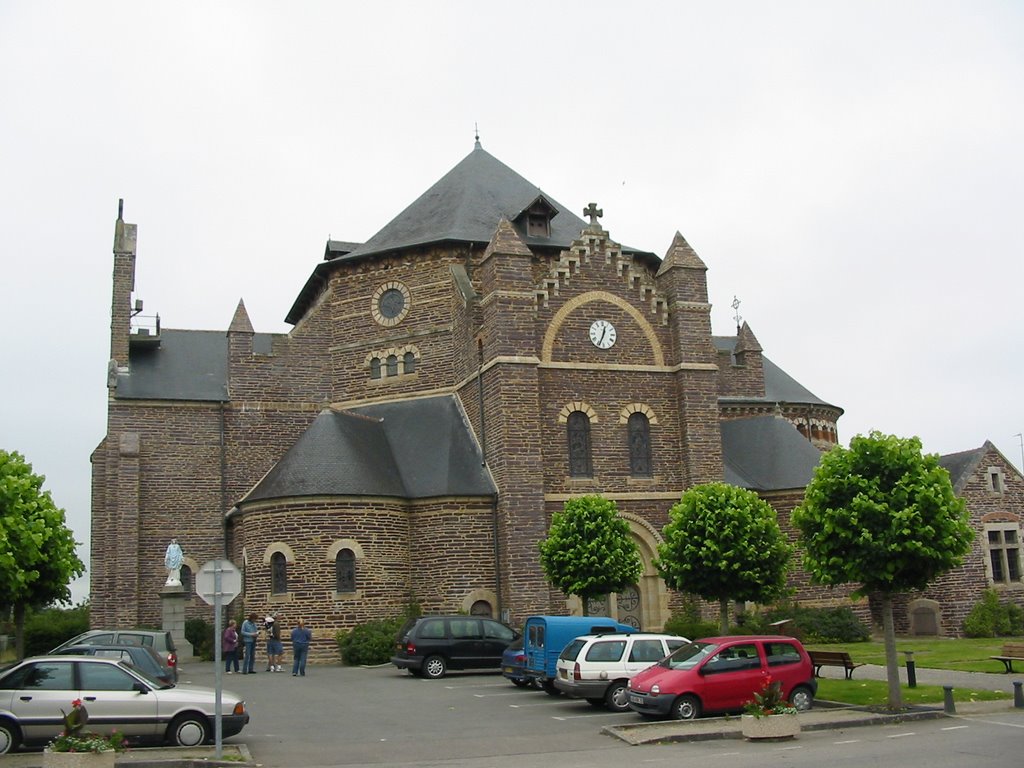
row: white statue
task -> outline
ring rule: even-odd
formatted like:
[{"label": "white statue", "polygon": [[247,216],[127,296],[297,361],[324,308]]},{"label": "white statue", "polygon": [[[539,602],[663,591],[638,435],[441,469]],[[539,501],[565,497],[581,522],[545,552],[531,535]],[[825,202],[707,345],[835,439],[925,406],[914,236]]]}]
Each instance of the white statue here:
[{"label": "white statue", "polygon": [[165,566],[169,571],[167,580],[164,586],[182,586],[180,575],[180,571],[183,560],[183,552],[176,538],[173,538],[166,551],[165,558]]}]

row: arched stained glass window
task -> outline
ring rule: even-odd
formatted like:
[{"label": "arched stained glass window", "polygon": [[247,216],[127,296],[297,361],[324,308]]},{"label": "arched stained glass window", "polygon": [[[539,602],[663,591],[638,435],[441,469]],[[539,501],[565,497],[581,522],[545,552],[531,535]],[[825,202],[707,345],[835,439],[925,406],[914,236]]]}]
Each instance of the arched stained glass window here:
[{"label": "arched stained glass window", "polygon": [[380,379],[382,374],[381,367],[381,362],[380,358],[375,357],[371,359],[370,366],[370,373],[371,379]]},{"label": "arched stained glass window", "polygon": [[356,592],[356,561],[355,556],[352,550],[346,548],[340,550],[337,555],[335,563],[336,567],[336,592]]},{"label": "arched stained glass window", "polygon": [[272,594],[284,594],[288,592],[287,581],[287,562],[284,554],[280,552],[274,552],[271,557],[271,590]]},{"label": "arched stained glass window", "polygon": [[396,355],[389,355],[387,358],[387,377],[393,377],[398,375],[398,359]]},{"label": "arched stained glass window", "polygon": [[633,412],[628,419],[628,432],[630,467],[631,475],[635,477],[652,477],[652,469],[650,439],[650,423],[648,417],[640,412]]},{"label": "arched stained glass window", "polygon": [[569,456],[569,474],[573,477],[592,477],[593,473],[591,456],[590,421],[586,413],[579,411],[575,411],[567,417],[567,429]]},{"label": "arched stained glass window", "polygon": [[410,374],[416,371],[416,361],[414,353],[410,352],[406,352],[403,357],[403,374]]}]

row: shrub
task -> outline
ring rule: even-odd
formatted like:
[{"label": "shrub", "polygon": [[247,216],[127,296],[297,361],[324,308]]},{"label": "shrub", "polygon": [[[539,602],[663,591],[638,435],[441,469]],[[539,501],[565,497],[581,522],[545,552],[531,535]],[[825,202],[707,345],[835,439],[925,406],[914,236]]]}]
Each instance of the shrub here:
[{"label": "shrub", "polygon": [[396,635],[406,620],[405,615],[388,619],[371,621],[355,627],[348,631],[342,630],[337,633],[336,639],[342,658],[343,664],[351,666],[360,665],[375,665],[387,663],[393,654]]},{"label": "shrub", "polygon": [[[870,639],[870,630],[853,612],[849,607],[819,608],[802,607],[792,603],[782,603],[775,606],[754,611],[745,611],[740,613],[730,630],[734,634],[781,634],[793,636],[806,642],[823,643],[838,643],[863,642]],[[673,616],[665,626],[665,631],[692,638],[719,635],[718,623],[701,621],[697,604],[687,604],[683,610]],[[777,625],[781,620],[786,623]]]},{"label": "shrub", "polygon": [[28,612],[25,619],[25,652],[27,656],[44,654],[66,641],[89,629],[89,607],[87,602],[69,609],[51,608]]},{"label": "shrub", "polygon": [[185,638],[192,645],[195,655],[206,661],[213,660],[215,653],[214,639],[215,631],[214,625],[203,619],[186,619],[185,626]]},{"label": "shrub", "polygon": [[719,635],[719,626],[717,622],[701,620],[700,605],[697,598],[689,596],[684,599],[682,608],[671,616],[664,626],[664,632],[685,637],[692,640],[703,637]]},{"label": "shrub", "polygon": [[992,637],[1013,636],[1024,634],[1024,610],[1012,603],[1001,603],[998,592],[992,588],[984,592],[980,601],[974,605],[963,623],[964,633],[969,637]]}]

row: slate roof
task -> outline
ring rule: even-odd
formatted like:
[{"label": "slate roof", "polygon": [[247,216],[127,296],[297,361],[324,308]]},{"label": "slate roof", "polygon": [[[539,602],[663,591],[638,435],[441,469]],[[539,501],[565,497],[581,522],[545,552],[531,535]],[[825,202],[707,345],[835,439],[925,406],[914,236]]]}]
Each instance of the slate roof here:
[{"label": "slate roof", "polygon": [[[130,344],[129,373],[118,374],[116,393],[117,399],[152,399],[163,400],[228,401],[227,385],[228,339],[225,331],[161,329],[159,344]],[[253,335],[254,353],[265,354],[271,351],[273,334],[257,333]]]},{"label": "slate roof", "polygon": [[[550,237],[530,236],[520,222],[516,225],[518,234],[528,246],[566,249],[588,225],[583,219],[487,152],[477,142],[473,151],[379,231],[363,244],[330,241],[325,256],[329,259],[316,267],[286,317],[286,323],[297,323],[322,289],[333,265],[429,244],[456,242],[484,245],[488,244],[501,218],[514,222],[540,195],[557,214],[550,220]],[[657,267],[661,260],[653,253],[623,246],[622,251],[641,257]]]},{"label": "slate roof", "polygon": [[277,498],[329,495],[352,496],[391,496],[404,499],[417,499],[450,496],[493,496],[498,492],[484,465],[479,447],[454,396],[450,395],[366,406],[342,411],[328,409],[322,412],[309,428],[240,503]]},{"label": "slate roof", "polygon": [[981,447],[965,451],[940,456],[938,464],[949,472],[954,492],[961,493],[964,487],[976,469],[980,461],[989,450],[994,448],[990,441],[986,441]]},{"label": "slate roof", "polygon": [[[738,401],[744,402],[755,401],[789,403],[798,403],[829,406],[843,412],[838,407],[819,398],[775,364],[766,356],[762,355],[764,373],[765,397],[720,398],[721,402]],[[737,337],[712,336],[716,350],[733,352],[737,342]]]},{"label": "slate roof", "polygon": [[721,426],[724,473],[725,482],[755,491],[771,491],[804,488],[810,481],[822,455],[788,420],[772,415],[722,421]]}]

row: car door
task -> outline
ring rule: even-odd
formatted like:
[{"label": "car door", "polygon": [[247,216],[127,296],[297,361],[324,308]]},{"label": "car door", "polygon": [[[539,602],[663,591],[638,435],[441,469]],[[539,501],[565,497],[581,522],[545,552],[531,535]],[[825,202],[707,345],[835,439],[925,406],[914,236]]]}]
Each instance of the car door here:
[{"label": "car door", "polygon": [[658,662],[668,654],[663,640],[659,638],[647,638],[645,639],[634,639],[625,664],[626,675],[630,677]]},{"label": "car door", "polygon": [[752,641],[740,641],[726,646],[705,661],[700,670],[703,686],[701,695],[706,711],[734,711],[742,709],[745,704],[752,699],[754,693],[762,688],[766,674],[763,667],[757,643]]},{"label": "car door", "polygon": [[448,619],[452,666],[463,668],[476,668],[484,665],[483,642],[483,635],[480,620],[469,616]]},{"label": "car door", "polygon": [[[101,733],[117,729],[130,738],[154,738],[157,734],[159,707],[158,694],[119,664],[79,662],[80,696],[89,712],[89,727]],[[139,686],[145,689],[145,694],[139,691]]]},{"label": "car door", "polygon": [[60,733],[64,728],[63,712],[69,712],[72,708],[72,702],[79,697],[77,688],[74,682],[74,662],[69,660],[31,662],[25,665],[7,677],[3,685],[11,690],[10,708],[16,718],[26,741],[47,741]]},{"label": "car door", "polygon": [[489,619],[481,619],[483,633],[482,664],[487,667],[495,667],[500,665],[504,651],[515,638],[516,634],[513,630],[497,621]]}]

